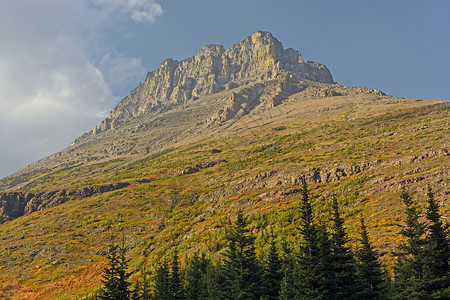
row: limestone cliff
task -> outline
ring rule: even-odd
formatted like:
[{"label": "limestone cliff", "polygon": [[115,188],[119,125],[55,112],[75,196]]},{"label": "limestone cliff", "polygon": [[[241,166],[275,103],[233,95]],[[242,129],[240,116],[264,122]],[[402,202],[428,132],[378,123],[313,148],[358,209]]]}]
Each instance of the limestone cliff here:
[{"label": "limestone cliff", "polygon": [[226,50],[222,45],[207,45],[202,48],[193,57],[180,61],[168,59],[161,64],[159,69],[148,73],[144,82],[140,83],[109,115],[100,126],[96,126],[92,132],[94,135],[102,131],[114,128],[129,119],[154,112],[165,110],[176,105],[185,104],[195,100],[200,96],[212,94],[244,85],[250,81],[271,79],[276,78],[287,72],[292,73],[301,78],[324,83],[333,83],[333,77],[325,65],[315,62],[305,62],[298,51],[290,48],[285,50],[282,44],[268,32],[257,31],[250,36]]}]

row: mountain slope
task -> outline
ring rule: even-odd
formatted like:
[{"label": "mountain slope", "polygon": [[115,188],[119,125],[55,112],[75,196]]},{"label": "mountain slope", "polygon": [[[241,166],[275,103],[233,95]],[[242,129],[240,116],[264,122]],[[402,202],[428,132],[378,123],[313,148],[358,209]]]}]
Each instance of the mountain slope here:
[{"label": "mountain slope", "polygon": [[[403,216],[398,194],[402,188],[410,189],[420,201],[429,185],[435,190],[445,216],[450,215],[449,192],[448,135],[449,107],[447,102],[388,97],[377,90],[344,87],[319,77],[307,77],[290,64],[293,50],[284,50],[270,34],[258,32],[226,51],[219,46],[206,46],[193,58],[180,62],[171,62],[173,73],[167,72],[168,65],[149,74],[144,82],[119,104],[105,121],[61,152],[36,163],[1,181],[0,210],[2,221],[0,233],[1,291],[15,299],[70,297],[79,298],[99,285],[107,243],[125,238],[134,271],[151,270],[156,261],[176,247],[183,257],[198,249],[217,259],[223,247],[224,225],[240,209],[251,217],[251,227],[261,245],[268,227],[278,236],[278,241],[292,242],[297,234],[298,188],[300,177],[305,175],[312,191],[316,214],[327,220],[332,195],[336,195],[344,210],[348,232],[353,239],[357,234],[359,213],[364,215],[372,238],[385,263],[391,264],[394,250],[399,241],[397,235]],[[187,72],[199,82],[209,64],[222,71],[224,57],[230,59],[243,52],[239,70],[223,80],[221,71],[213,78],[218,90],[208,81],[190,86],[193,95],[173,102],[174,90],[186,81]],[[296,65],[307,68],[300,55],[296,55]],[[197,60],[198,70],[182,67],[188,64],[194,67]],[[205,65],[195,58],[205,56]],[[324,66],[316,68],[330,74]],[[258,248],[259,255],[268,249]]]}]

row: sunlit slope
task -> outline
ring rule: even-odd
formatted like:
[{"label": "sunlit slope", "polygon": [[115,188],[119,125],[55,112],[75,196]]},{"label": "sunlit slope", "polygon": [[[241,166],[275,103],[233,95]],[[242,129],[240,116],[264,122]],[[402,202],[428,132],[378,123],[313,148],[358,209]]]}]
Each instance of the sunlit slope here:
[{"label": "sunlit slope", "polygon": [[[398,195],[402,188],[410,189],[420,201],[424,200],[425,189],[430,185],[436,193],[445,217],[450,215],[449,192],[449,107],[446,102],[415,100],[367,94],[303,99],[295,93],[279,106],[212,128],[210,132],[183,141],[146,156],[128,155],[77,165],[22,174],[28,183],[20,193],[35,193],[65,190],[67,196],[72,191],[90,187],[124,183],[124,187],[87,196],[75,193],[61,200],[61,204],[28,214],[0,225],[1,288],[5,295],[14,295],[13,299],[54,298],[65,294],[78,297],[100,284],[100,276],[108,243],[125,239],[134,270],[150,269],[158,259],[176,247],[182,257],[199,250],[217,258],[223,246],[224,226],[240,210],[249,215],[258,246],[264,240],[269,228],[278,236],[278,241],[292,242],[298,231],[297,217],[299,201],[298,186],[301,176],[305,175],[313,193],[316,214],[326,219],[332,196],[336,196],[343,207],[349,234],[353,238],[357,237],[358,219],[361,214],[365,217],[371,238],[387,263],[392,259],[392,252],[398,244],[398,231],[403,219],[402,207]],[[258,247],[259,254],[266,250]],[[5,180],[22,180],[14,177]]]}]

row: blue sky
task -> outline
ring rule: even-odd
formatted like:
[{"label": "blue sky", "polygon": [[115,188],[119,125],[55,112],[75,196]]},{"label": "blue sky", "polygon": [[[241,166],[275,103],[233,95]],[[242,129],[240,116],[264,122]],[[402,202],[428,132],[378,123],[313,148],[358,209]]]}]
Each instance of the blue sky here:
[{"label": "blue sky", "polygon": [[326,1],[278,0],[231,0],[225,1],[184,0],[0,0],[0,141],[0,178],[25,165],[64,148],[73,140],[99,123],[118,102],[145,77],[146,72],[156,69],[163,60],[170,57],[179,60],[192,56],[205,44],[223,44],[227,49],[257,30],[270,31],[286,48],[291,47],[301,52],[304,59],[324,62],[331,71],[335,81],[343,85],[376,88],[394,96],[427,99],[450,99],[450,17],[450,1],[424,1],[402,0],[391,1],[333,0]]}]

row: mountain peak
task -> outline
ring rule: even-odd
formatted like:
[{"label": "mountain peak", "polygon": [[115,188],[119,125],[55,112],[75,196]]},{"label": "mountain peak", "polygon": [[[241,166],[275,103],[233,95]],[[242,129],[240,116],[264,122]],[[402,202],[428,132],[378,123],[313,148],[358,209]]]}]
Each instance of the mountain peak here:
[{"label": "mountain peak", "polygon": [[315,62],[305,62],[298,51],[290,48],[285,50],[282,44],[269,32],[257,31],[228,49],[221,45],[214,44],[203,46],[193,57],[180,61],[166,59],[158,69],[148,73],[145,81],[132,91],[110,114],[99,127],[94,128],[93,134],[110,129],[127,120],[136,117],[158,111],[166,110],[174,105],[187,104],[201,96],[208,95],[242,86],[260,80],[270,80],[282,76],[287,72],[308,80],[324,83],[334,83],[330,72],[323,64]]},{"label": "mountain peak", "polygon": [[282,49],[283,49],[283,45],[269,32],[261,31],[256,31],[250,35],[246,40],[250,40],[254,44],[273,45]]}]

